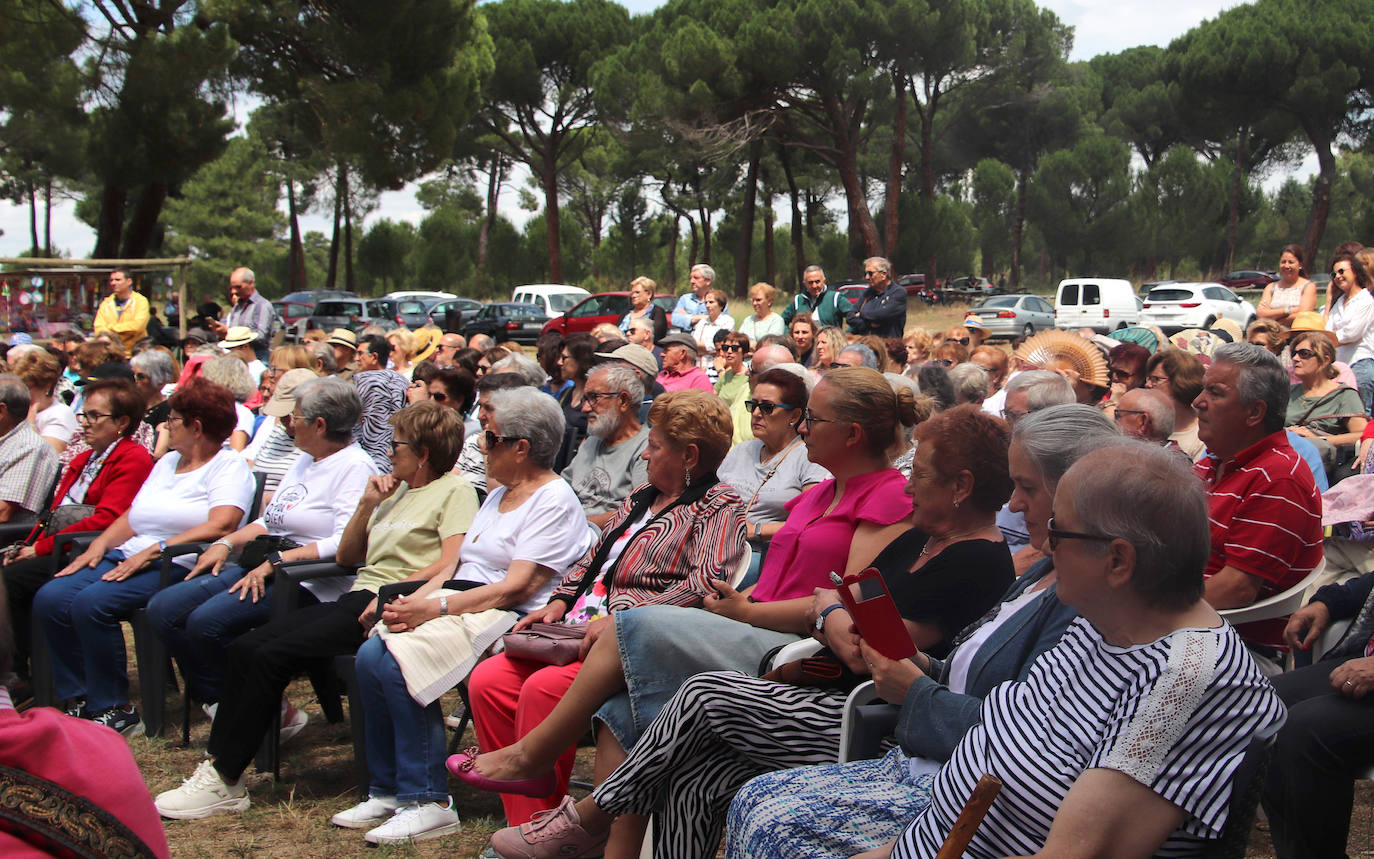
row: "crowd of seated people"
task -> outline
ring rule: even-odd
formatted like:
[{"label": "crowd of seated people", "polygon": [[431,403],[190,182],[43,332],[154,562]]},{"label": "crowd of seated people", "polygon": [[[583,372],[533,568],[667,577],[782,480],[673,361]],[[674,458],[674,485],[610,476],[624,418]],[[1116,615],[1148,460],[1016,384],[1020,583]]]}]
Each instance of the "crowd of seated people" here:
[{"label": "crowd of seated people", "polygon": [[[1069,842],[1111,844],[1124,855],[1193,852],[1223,830],[1232,774],[1251,739],[1292,709],[1263,798],[1281,856],[1324,855],[1344,835],[1351,780],[1373,762],[1357,729],[1374,686],[1365,621],[1368,581],[1339,582],[1374,566],[1374,490],[1340,479],[1374,469],[1366,386],[1374,392],[1374,301],[1367,294],[1374,253],[1343,245],[1331,261],[1332,287],[1309,307],[1300,266],[1274,289],[1249,332],[1228,324],[1172,335],[1145,327],[991,345],[976,313],[947,329],[881,336],[834,313],[823,273],[777,317],[770,284],[750,288],[751,313],[732,312],[705,265],[670,318],[652,304],[653,282],[636,283],[631,314],[588,334],[544,335],[537,350],[423,329],[314,332],[303,345],[277,344],[254,325],[260,299],[236,269],[230,313],[172,350],[120,329],[11,340],[0,361],[0,523],[9,523],[0,568],[14,632],[12,702],[26,707],[34,679],[50,684],[66,716],[137,734],[121,623],[142,609],[210,723],[207,756],[181,785],[151,784],[162,817],[191,820],[249,808],[245,774],[268,731],[297,737],[308,718],[286,695],[290,681],[331,657],[354,654],[365,727],[369,794],[331,819],[377,846],[446,837],[460,828],[452,781],[499,793],[506,819],[489,848],[495,856],[638,855],[652,817],[656,856],[749,856],[933,856],[977,777],[990,772],[1005,782],[969,854],[1031,853]],[[844,696],[867,679],[899,712],[892,750],[880,760],[836,764]],[[890,594],[916,656],[893,661],[864,639],[832,580],[871,569]],[[1230,629],[1218,615],[1293,589],[1324,561],[1330,584],[1297,614]],[[479,745],[448,757],[441,697],[464,684]],[[271,599],[282,570],[297,562],[337,562],[334,574],[302,583],[298,608],[277,617]],[[1353,631],[1315,667],[1281,676],[1282,666],[1345,617]],[[574,751],[592,725],[595,792],[579,800],[568,795]],[[1370,499],[1331,535],[1323,534],[1323,489]],[[575,642],[553,661],[517,646],[541,635]],[[810,637],[821,652],[777,664],[770,653]],[[1139,737],[1161,729],[1169,736],[1144,754]],[[1066,725],[1102,726],[1066,745]],[[52,674],[35,679],[37,646]]]}]

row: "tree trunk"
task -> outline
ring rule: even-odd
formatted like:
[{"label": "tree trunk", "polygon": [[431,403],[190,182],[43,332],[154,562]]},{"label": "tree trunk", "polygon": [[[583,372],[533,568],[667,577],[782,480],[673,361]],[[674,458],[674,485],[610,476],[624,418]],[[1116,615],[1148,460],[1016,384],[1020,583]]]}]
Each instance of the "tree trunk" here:
[{"label": "tree trunk", "polygon": [[1304,240],[1304,271],[1315,271],[1316,256],[1324,233],[1330,210],[1332,181],[1335,174],[1334,156],[1331,147],[1331,139],[1329,135],[1312,128],[1308,133],[1316,151],[1319,163],[1319,172],[1313,184],[1313,199],[1311,212]]},{"label": "tree trunk", "polygon": [[156,237],[159,217],[168,192],[167,186],[160,182],[153,182],[144,187],[125,235],[121,255],[126,258],[142,258],[147,257]]},{"label": "tree trunk", "polygon": [[1024,166],[1017,174],[1017,197],[1013,231],[1013,239],[1010,284],[1012,291],[1018,291],[1021,283],[1022,250],[1028,180],[1030,170],[1029,166]]},{"label": "tree trunk", "polygon": [[45,180],[44,195],[44,240],[45,256],[49,258],[53,257],[51,224],[52,220],[52,193],[53,181],[51,175],[47,175]]},{"label": "tree trunk", "polygon": [[669,239],[668,260],[668,266],[666,282],[667,291],[671,293],[675,291],[675,273],[677,264],[676,257],[679,241],[680,215],[673,213],[672,228]]},{"label": "tree trunk", "polygon": [[37,254],[40,249],[37,224],[37,190],[34,182],[26,180],[29,214],[29,221],[31,237],[30,253]]},{"label": "tree trunk", "polygon": [[[845,193],[849,217],[849,231],[851,254],[855,258],[882,256],[882,248],[875,223],[868,206],[859,175],[857,148],[851,148],[843,153],[838,169]],[[861,249],[861,256],[853,252]]]},{"label": "tree trunk", "polygon": [[540,177],[545,196],[545,208],[550,279],[550,283],[563,283],[561,258],[561,251],[559,231],[560,227],[560,218],[557,185],[557,166],[553,156],[545,152]]},{"label": "tree trunk", "polygon": [[294,180],[288,179],[286,183],[287,189],[289,225],[288,280],[288,292],[302,291],[306,289],[306,277],[304,251],[299,222],[299,215],[294,188]]},{"label": "tree trunk", "polygon": [[127,189],[107,183],[102,191],[101,206],[97,226],[97,237],[93,254],[94,258],[118,258],[120,245],[123,229],[124,211],[127,201]]},{"label": "tree trunk", "polygon": [[759,164],[762,152],[762,140],[755,140],[750,147],[750,155],[746,173],[743,204],[741,209],[739,246],[735,261],[735,277],[734,294],[738,296],[747,294],[747,288],[752,250],[753,227],[755,216]]},{"label": "tree trunk", "polygon": [[794,254],[794,265],[797,289],[800,289],[804,269],[806,265],[805,256],[805,236],[799,189],[792,172],[787,147],[779,144],[778,151],[788,188],[791,211],[791,238]]},{"label": "tree trunk", "polygon": [[486,271],[490,234],[496,221],[500,186],[504,171],[501,156],[493,155],[490,164],[484,217],[479,229],[476,267],[479,274]]},{"label": "tree trunk", "polygon": [[885,255],[890,257],[897,249],[899,219],[898,202],[903,177],[905,138],[908,112],[907,91],[907,80],[905,75],[895,71],[891,74],[896,104],[896,112],[892,132],[893,136],[889,160],[887,182],[884,203],[885,225],[884,231]]},{"label": "tree trunk", "polygon": [[772,202],[772,194],[765,190],[763,212],[764,226],[765,282],[776,285],[776,255],[774,239],[774,214]]},{"label": "tree trunk", "polygon": [[347,167],[341,169],[341,183],[343,191],[344,245],[344,265],[346,290],[351,292],[355,291],[355,284],[353,266],[352,217],[351,192],[349,184]]},{"label": "tree trunk", "polygon": [[340,228],[343,202],[342,197],[343,171],[342,164],[337,168],[336,175],[333,218],[328,270],[324,289],[331,290],[335,289],[337,281],[339,247],[340,243]]},{"label": "tree trunk", "polygon": [[1242,128],[1237,130],[1236,155],[1229,205],[1228,230],[1226,260],[1225,267],[1227,272],[1232,270],[1237,237],[1239,212],[1243,173],[1246,130]]}]

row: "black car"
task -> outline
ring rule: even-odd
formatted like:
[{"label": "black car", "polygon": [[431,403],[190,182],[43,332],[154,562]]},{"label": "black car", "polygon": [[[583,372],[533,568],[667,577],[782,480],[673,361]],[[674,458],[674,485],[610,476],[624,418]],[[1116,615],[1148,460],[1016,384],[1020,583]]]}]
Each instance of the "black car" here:
[{"label": "black car", "polygon": [[475,334],[487,334],[498,342],[511,341],[524,344],[535,344],[547,320],[541,307],[535,304],[506,302],[486,305],[474,315],[466,318],[461,333],[470,340]]},{"label": "black car", "polygon": [[439,300],[429,305],[428,312],[428,318],[438,327],[447,333],[457,333],[461,331],[464,319],[467,319],[482,309],[483,305],[480,301],[464,297]]}]

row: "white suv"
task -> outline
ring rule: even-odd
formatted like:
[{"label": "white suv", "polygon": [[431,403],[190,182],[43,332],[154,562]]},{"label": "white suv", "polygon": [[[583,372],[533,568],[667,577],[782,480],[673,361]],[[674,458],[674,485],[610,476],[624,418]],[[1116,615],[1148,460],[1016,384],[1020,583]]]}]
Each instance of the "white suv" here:
[{"label": "white suv", "polygon": [[1156,325],[1168,334],[1189,328],[1208,328],[1219,319],[1232,319],[1244,332],[1256,317],[1255,308],[1249,301],[1242,299],[1228,288],[1216,282],[1170,283],[1153,287],[1144,299],[1142,323]]}]

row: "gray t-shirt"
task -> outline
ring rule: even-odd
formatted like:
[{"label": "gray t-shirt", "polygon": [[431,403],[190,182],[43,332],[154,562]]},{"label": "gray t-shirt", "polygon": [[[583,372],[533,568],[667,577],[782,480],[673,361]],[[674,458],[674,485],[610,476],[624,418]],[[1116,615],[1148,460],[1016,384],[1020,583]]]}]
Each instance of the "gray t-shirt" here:
[{"label": "gray t-shirt", "polygon": [[782,522],[787,518],[786,504],[800,494],[803,486],[819,483],[831,477],[828,471],[808,459],[805,444],[799,440],[786,452],[770,478],[763,480],[776,463],[759,461],[763,441],[751,440],[736,445],[728,454],[717,471],[719,478],[734,488],[747,505],[758,489],[758,494],[747,514],[748,523],[763,524]]},{"label": "gray t-shirt", "polygon": [[563,469],[562,476],[575,492],[585,512],[590,516],[616,509],[630,495],[634,488],[647,482],[647,463],[641,458],[648,441],[649,427],[643,424],[634,436],[608,448],[597,436],[588,435],[569,464]]}]

